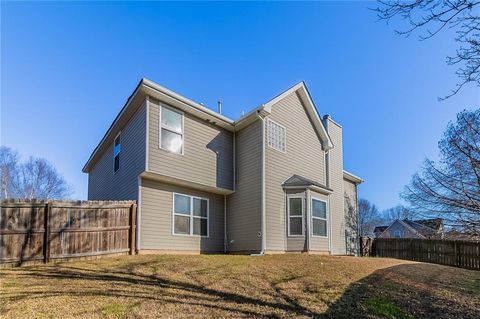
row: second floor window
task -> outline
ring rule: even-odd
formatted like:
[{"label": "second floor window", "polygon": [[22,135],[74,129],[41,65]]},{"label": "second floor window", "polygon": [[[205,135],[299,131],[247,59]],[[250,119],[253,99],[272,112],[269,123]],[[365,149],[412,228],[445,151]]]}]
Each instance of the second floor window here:
[{"label": "second floor window", "polygon": [[183,154],[183,113],[161,105],[160,110],[160,148],[164,149],[173,153]]},{"label": "second floor window", "polygon": [[119,170],[120,162],[121,141],[120,136],[120,132],[115,139],[114,142],[114,147],[113,151],[114,155],[114,173],[118,171]]},{"label": "second floor window", "polygon": [[268,146],[282,152],[286,152],[286,128],[279,124],[269,119],[268,118],[266,125],[267,140]]}]

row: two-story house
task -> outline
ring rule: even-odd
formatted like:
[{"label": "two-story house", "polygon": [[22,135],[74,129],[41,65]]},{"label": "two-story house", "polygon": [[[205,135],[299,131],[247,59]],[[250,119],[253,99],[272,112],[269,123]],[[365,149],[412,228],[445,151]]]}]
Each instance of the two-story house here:
[{"label": "two-story house", "polygon": [[347,229],[345,199],[349,198],[350,208],[357,206],[357,186],[363,180],[343,170],[342,127],[329,116],[320,117],[304,83],[299,83],[271,100],[234,121],[191,100],[146,79],[142,79],[84,166],[83,172],[88,173],[88,199],[93,200],[134,200],[138,202],[137,225],[137,250],[141,253],[189,252],[282,253],[292,251],[338,254],[350,253],[356,230]]}]

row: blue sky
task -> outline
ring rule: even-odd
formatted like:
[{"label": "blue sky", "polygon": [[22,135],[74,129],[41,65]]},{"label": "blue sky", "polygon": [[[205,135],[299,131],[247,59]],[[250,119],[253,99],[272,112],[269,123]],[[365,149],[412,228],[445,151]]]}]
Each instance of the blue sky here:
[{"label": "blue sky", "polygon": [[87,198],[87,176],[81,172],[81,168],[140,79],[147,77],[181,94],[215,109],[218,98],[222,99],[224,114],[235,119],[242,113],[262,103],[301,80],[305,81],[321,115],[329,114],[344,127],[344,161],[346,169],[364,178],[366,182],[360,188],[360,196],[370,199],[383,210],[399,203],[398,194],[426,157],[437,158],[437,142],[446,125],[461,109],[479,107],[480,95],[478,88],[471,86],[447,101],[438,102],[437,97],[448,93],[456,84],[455,69],[445,65],[445,55],[454,53],[455,46],[450,33],[445,33],[429,41],[419,42],[416,37],[404,38],[395,35],[391,26],[376,22],[375,14],[367,9],[374,6],[374,2],[267,3],[11,3],[1,2],[1,144],[17,149],[23,156],[33,155],[43,157],[53,162],[74,189],[74,198]]}]

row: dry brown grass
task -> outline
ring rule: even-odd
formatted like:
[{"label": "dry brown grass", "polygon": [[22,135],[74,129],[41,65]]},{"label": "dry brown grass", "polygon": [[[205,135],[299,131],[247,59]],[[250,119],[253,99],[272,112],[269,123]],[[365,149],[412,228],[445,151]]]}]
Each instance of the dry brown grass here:
[{"label": "dry brown grass", "polygon": [[415,317],[434,318],[475,318],[480,312],[480,273],[448,267],[389,259],[295,255],[281,255],[257,257],[220,255],[182,256],[148,256],[128,256],[44,266],[38,266],[1,270],[0,309],[0,318],[54,318],[85,317],[131,318],[238,317],[269,317],[295,318],[299,317],[364,318],[410,318]]}]

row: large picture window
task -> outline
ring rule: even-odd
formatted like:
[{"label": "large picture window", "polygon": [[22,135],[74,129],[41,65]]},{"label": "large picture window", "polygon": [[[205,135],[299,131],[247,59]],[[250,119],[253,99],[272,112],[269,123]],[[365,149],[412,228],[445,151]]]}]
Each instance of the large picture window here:
[{"label": "large picture window", "polygon": [[164,106],[160,106],[160,127],[159,131],[160,137],[160,148],[164,149],[170,152],[179,154],[183,154],[183,113]]},{"label": "large picture window", "polygon": [[282,152],[286,152],[286,128],[275,122],[269,119],[268,118],[266,127],[267,133],[267,142],[268,146]]},{"label": "large picture window", "polygon": [[209,236],[209,204],[208,199],[198,197],[179,194],[175,193],[173,197],[173,234],[186,235]]},{"label": "large picture window", "polygon": [[303,218],[303,197],[288,197],[288,236],[300,236],[304,235]]},{"label": "large picture window", "polygon": [[120,157],[121,145],[120,132],[116,137],[114,141],[113,153],[114,159],[114,168],[113,170],[115,174],[119,169],[120,167]]},{"label": "large picture window", "polygon": [[327,237],[328,232],[327,231],[327,203],[324,201],[318,199],[312,198],[312,235],[315,236]]}]

